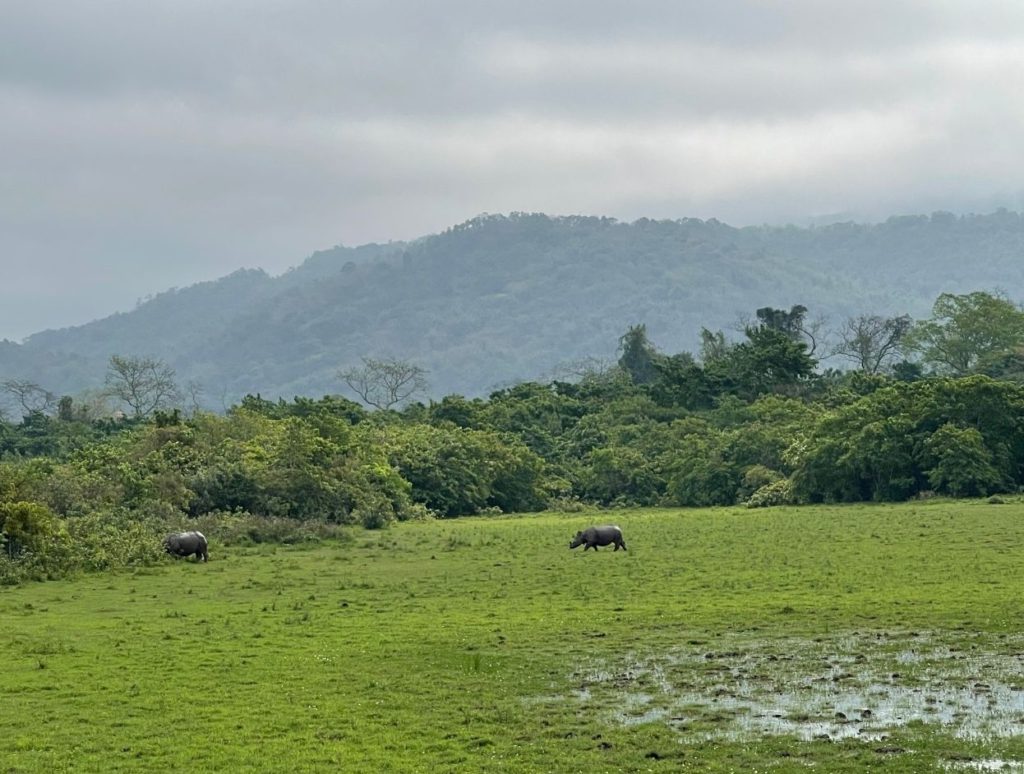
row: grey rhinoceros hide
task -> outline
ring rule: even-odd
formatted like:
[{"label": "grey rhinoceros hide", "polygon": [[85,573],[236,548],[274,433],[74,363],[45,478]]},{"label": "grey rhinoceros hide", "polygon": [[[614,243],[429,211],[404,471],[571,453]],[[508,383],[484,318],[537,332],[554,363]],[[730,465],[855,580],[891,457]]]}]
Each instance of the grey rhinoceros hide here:
[{"label": "grey rhinoceros hide", "polygon": [[167,552],[173,556],[184,557],[195,555],[197,560],[208,561],[208,545],[207,540],[201,532],[195,531],[171,533],[165,538],[164,545]]},{"label": "grey rhinoceros hide", "polygon": [[599,546],[615,545],[615,551],[619,551],[620,546],[623,550],[627,550],[620,527],[614,525],[591,526],[578,532],[570,543],[569,548],[573,549],[584,544],[584,551],[592,548],[596,551]]}]

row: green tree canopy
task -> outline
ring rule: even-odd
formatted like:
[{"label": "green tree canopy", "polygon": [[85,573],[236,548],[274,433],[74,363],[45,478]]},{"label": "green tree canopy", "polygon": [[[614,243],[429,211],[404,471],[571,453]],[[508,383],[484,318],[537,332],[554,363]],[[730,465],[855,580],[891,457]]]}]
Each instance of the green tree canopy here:
[{"label": "green tree canopy", "polygon": [[908,344],[921,353],[922,360],[941,373],[963,375],[971,372],[984,359],[994,357],[1024,343],[1024,312],[1003,295],[978,291],[963,295],[944,293],[938,297],[933,307],[931,318],[915,325],[908,335]]},{"label": "green tree canopy", "polygon": [[658,374],[654,364],[658,356],[653,344],[649,341],[645,323],[640,325],[630,326],[626,333],[619,339],[619,347],[620,355],[618,364],[625,372],[629,374],[635,384],[642,385],[650,384],[656,380]]}]

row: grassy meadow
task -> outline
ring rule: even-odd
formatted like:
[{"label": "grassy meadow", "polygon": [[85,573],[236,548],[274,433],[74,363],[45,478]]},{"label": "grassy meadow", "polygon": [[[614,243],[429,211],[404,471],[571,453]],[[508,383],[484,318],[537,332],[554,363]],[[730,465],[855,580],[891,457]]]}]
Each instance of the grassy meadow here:
[{"label": "grassy meadow", "polygon": [[[0,772],[112,771],[581,772],[664,771],[979,771],[1024,760],[1024,502],[930,501],[910,504],[766,509],[646,510],[407,522],[379,532],[353,530],[346,540],[299,546],[212,547],[210,564],[174,560],[137,572],[0,589]],[[577,528],[608,521],[622,526],[629,552],[567,550]]]}]

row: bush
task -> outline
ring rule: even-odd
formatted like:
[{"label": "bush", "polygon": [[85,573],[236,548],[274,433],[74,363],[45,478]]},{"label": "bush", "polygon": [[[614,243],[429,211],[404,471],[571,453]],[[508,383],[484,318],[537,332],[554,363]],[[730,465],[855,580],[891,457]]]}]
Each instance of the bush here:
[{"label": "bush", "polygon": [[3,536],[5,550],[10,559],[24,553],[45,554],[58,530],[58,521],[51,511],[45,506],[35,502],[19,501],[17,502],[0,502],[0,532]]},{"label": "bush", "polygon": [[495,507],[508,512],[538,509],[543,503],[543,461],[520,442],[489,431],[466,430],[454,427],[406,426],[389,428],[388,445],[391,470],[411,484],[411,498],[445,517],[478,513],[482,508]]},{"label": "bush", "polygon": [[377,498],[365,498],[363,503],[355,508],[352,513],[355,521],[367,529],[384,529],[396,520],[396,515],[392,504],[381,496]]},{"label": "bush", "polygon": [[[63,520],[57,519],[39,504],[4,503],[2,509],[9,516],[14,512],[16,523],[5,520],[13,536],[0,560],[0,583],[10,584],[31,580],[57,579],[82,571],[99,571],[152,564],[160,559],[162,552],[162,523],[126,509],[116,509]],[[28,540],[21,520],[27,513],[38,528]]]},{"label": "bush", "polygon": [[737,492],[737,502],[747,502],[756,491],[785,478],[783,474],[762,465],[753,465],[744,472],[741,484]]},{"label": "bush", "polygon": [[189,521],[179,529],[195,529],[202,532],[211,544],[211,555],[216,546],[243,546],[266,543],[293,544],[307,542],[315,542],[326,539],[350,539],[349,528],[322,520],[303,520],[281,517],[261,517],[242,511],[230,512],[213,512]]},{"label": "bush", "polygon": [[587,506],[577,497],[564,496],[560,496],[549,499],[546,506],[547,510],[568,513],[576,513],[585,510]]},{"label": "bush", "polygon": [[794,498],[791,481],[787,479],[781,479],[765,485],[756,490],[745,503],[748,508],[776,506],[794,504]]},{"label": "bush", "polygon": [[161,520],[122,508],[104,512],[96,512],[83,517],[69,519],[65,522],[73,551],[63,564],[65,572],[82,570],[94,571],[153,564],[164,555],[163,540],[166,531],[165,524]]},{"label": "bush", "polygon": [[929,482],[935,490],[957,497],[987,495],[1005,486],[1005,481],[996,463],[995,456],[985,443],[985,439],[977,429],[972,427],[959,427],[951,423],[947,423],[934,432],[924,444],[926,460],[933,465],[926,473]]},{"label": "bush", "polygon": [[428,520],[437,518],[437,514],[421,503],[412,503],[404,509],[400,515],[400,520]]}]

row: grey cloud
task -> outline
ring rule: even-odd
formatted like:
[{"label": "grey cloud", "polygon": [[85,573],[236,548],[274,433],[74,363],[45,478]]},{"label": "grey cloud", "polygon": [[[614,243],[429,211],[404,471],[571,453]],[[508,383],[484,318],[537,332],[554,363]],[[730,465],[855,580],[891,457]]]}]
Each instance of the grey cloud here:
[{"label": "grey cloud", "polygon": [[22,336],[44,326],[35,312],[48,308],[49,325],[68,324],[131,305],[139,296],[255,265],[279,272],[313,250],[334,244],[408,238],[435,231],[483,211],[536,210],[605,214],[623,218],[699,216],[749,223],[852,210],[869,217],[907,210],[1018,202],[1024,161],[1018,141],[1024,113],[1016,91],[1024,73],[1024,4],[1007,1],[907,0],[858,2],[723,0],[717,3],[646,0],[615,4],[576,0],[526,0],[515,4],[457,0],[436,3],[266,0],[262,2],[26,3],[0,10],[0,274],[19,280],[0,285],[0,336]]},{"label": "grey cloud", "polygon": [[[608,53],[611,65],[618,46],[670,46],[762,55],[799,53],[828,61],[834,57],[867,56],[947,38],[1011,39],[1024,23],[1024,9],[1015,3],[987,3],[987,14],[968,3],[880,2],[840,3],[809,0],[772,5],[741,0],[714,3],[645,1],[619,5],[571,1],[503,4],[451,0],[441,3],[384,2],[200,3],[105,3],[100,12],[94,4],[27,4],[0,27],[0,69],[9,80],[67,91],[160,92],[253,102],[268,99],[329,104],[336,97],[398,108],[407,102],[417,105],[426,84],[443,103],[448,87],[460,98],[473,89],[477,53],[507,37],[537,44],[573,44]],[[710,62],[700,69],[708,74],[720,63]]]}]

